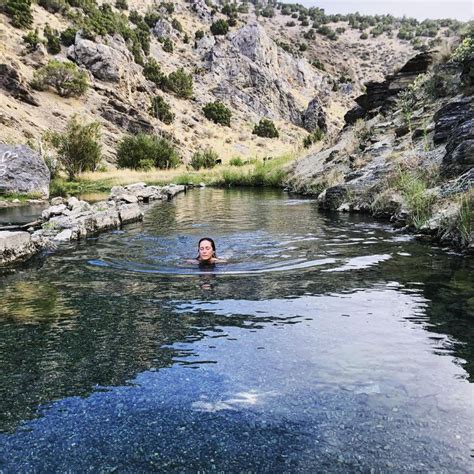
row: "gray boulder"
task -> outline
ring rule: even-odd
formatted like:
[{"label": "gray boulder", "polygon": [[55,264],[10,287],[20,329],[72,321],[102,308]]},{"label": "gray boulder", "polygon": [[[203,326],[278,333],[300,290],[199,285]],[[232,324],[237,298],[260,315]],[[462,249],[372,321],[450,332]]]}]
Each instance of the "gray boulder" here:
[{"label": "gray boulder", "polygon": [[154,27],[153,28],[153,34],[158,38],[165,38],[167,37],[175,39],[177,36],[176,31],[168,20],[162,18],[162,19],[158,20]]},{"label": "gray boulder", "polygon": [[129,204],[120,204],[118,207],[120,219],[122,225],[128,223],[139,221],[143,219],[143,213],[138,204],[139,203],[131,203]]},{"label": "gray boulder", "polygon": [[28,232],[16,232],[0,231],[0,265],[4,265],[16,261],[26,259],[34,254],[37,250]]},{"label": "gray boulder", "polygon": [[303,126],[308,132],[313,132],[318,129],[320,129],[325,132],[327,131],[326,115],[322,107],[320,100],[316,96],[308,105],[306,111],[302,114],[302,118]]},{"label": "gray boulder", "polygon": [[10,145],[0,144],[0,192],[33,193],[39,193],[44,199],[49,196],[50,173],[48,168],[39,153],[24,145]]},{"label": "gray boulder", "polygon": [[114,35],[113,37],[107,36],[105,40],[108,44],[99,43],[83,38],[76,33],[75,44],[69,47],[67,55],[73,61],[86,68],[97,78],[105,81],[114,82],[120,82],[124,80],[134,80],[141,68],[134,61],[133,56],[128,49],[122,37],[118,35]]}]

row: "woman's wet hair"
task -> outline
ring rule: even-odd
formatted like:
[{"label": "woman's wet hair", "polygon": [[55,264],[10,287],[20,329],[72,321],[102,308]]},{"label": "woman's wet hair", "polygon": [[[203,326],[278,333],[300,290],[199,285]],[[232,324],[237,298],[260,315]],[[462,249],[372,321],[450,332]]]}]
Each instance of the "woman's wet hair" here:
[{"label": "woman's wet hair", "polygon": [[200,244],[204,241],[209,241],[213,250],[212,258],[217,258],[216,253],[216,247],[215,243],[213,239],[208,237],[204,237],[200,239],[198,243],[198,252],[197,259],[199,259],[199,252]]}]

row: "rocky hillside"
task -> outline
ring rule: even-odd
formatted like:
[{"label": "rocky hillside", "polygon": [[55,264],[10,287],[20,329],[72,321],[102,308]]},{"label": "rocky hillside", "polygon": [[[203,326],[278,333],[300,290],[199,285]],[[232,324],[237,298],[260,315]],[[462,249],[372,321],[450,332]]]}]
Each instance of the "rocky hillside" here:
[{"label": "rocky hillside", "polygon": [[[343,117],[368,80],[378,81],[401,65],[419,48],[453,42],[460,24],[454,21],[418,23],[412,20],[397,20],[392,17],[334,16],[326,16],[323,10],[283,4],[220,3],[209,0],[193,0],[156,3],[150,0],[118,0],[114,2],[87,0],[41,0],[30,5],[30,0],[7,0],[1,9],[0,44],[1,142],[5,144],[29,144],[35,148],[46,130],[61,132],[74,114],[79,114],[86,121],[98,121],[101,125],[105,156],[108,164],[114,163],[117,144],[125,134],[143,132],[168,137],[175,143],[184,162],[199,148],[213,147],[224,161],[237,156],[242,158],[272,156],[300,149],[307,134],[321,131],[333,137],[344,123]],[[73,94],[57,82],[71,79],[72,69],[58,75],[55,60],[74,64],[87,75],[82,77],[90,86]],[[228,125],[217,124],[203,116],[203,107],[218,99],[232,112]],[[273,120],[279,132],[278,138],[263,138],[252,133],[255,124],[264,117]]]},{"label": "rocky hillside", "polygon": [[346,126],[336,138],[321,149],[310,153],[293,165],[287,185],[294,191],[317,196],[321,209],[349,212],[365,212],[390,218],[397,225],[410,228],[420,234],[447,244],[474,250],[474,188],[474,29],[451,56],[444,57],[428,52],[417,55],[395,74],[388,76],[384,81],[367,83],[367,92],[356,99],[357,105],[345,115]]}]

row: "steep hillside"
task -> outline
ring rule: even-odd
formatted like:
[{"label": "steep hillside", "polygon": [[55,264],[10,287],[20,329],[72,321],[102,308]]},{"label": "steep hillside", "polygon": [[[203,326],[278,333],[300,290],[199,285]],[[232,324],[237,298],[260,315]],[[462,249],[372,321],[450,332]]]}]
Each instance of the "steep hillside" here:
[{"label": "steep hillside", "polygon": [[[105,2],[100,6],[93,0],[44,0],[31,6],[32,21],[15,28],[15,13],[8,9],[9,0],[3,9],[1,30],[0,63],[4,65],[1,94],[1,143],[29,143],[36,146],[45,130],[62,131],[71,117],[78,112],[85,121],[101,122],[105,156],[109,164],[114,162],[117,143],[125,134],[143,132],[163,135],[172,139],[185,163],[196,149],[213,147],[224,161],[236,156],[244,158],[270,156],[298,150],[307,134],[319,127],[333,135],[343,124],[343,117],[367,80],[378,80],[408,59],[421,44],[396,37],[407,26],[392,18],[326,16],[322,10],[282,4],[263,8],[246,3],[229,5],[196,0],[157,4],[148,0]],[[87,71],[91,87],[80,97],[61,97],[52,87],[34,91],[30,85],[35,73],[52,59],[71,60]],[[182,67],[192,78],[192,93],[186,98],[159,82],[146,80],[144,72],[154,59],[159,64],[160,74],[167,76]],[[232,111],[230,126],[217,125],[204,117],[202,107],[218,99]],[[439,42],[459,26],[454,22],[448,22],[429,31],[419,30],[415,38]],[[268,139],[252,134],[253,127],[263,116],[273,120],[279,132],[279,138]],[[170,107],[174,120],[168,124],[154,117],[151,99],[160,95]],[[211,32],[211,25],[220,21],[231,27],[226,31]],[[45,35],[56,37],[56,51],[53,38],[45,48]],[[40,40],[30,39],[36,29]],[[57,45],[60,32],[62,45]],[[29,32],[29,41],[23,38]]]}]

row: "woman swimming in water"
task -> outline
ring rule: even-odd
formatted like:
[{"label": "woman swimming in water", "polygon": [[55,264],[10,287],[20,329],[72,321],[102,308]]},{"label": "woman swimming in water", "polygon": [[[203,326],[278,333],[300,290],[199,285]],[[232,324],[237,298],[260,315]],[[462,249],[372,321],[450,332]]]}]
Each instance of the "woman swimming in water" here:
[{"label": "woman swimming in water", "polygon": [[211,265],[217,263],[225,263],[227,260],[217,258],[216,251],[216,247],[215,243],[213,239],[208,237],[204,237],[199,240],[198,247],[198,254],[195,260],[187,261],[190,263],[197,263],[201,265]]}]

